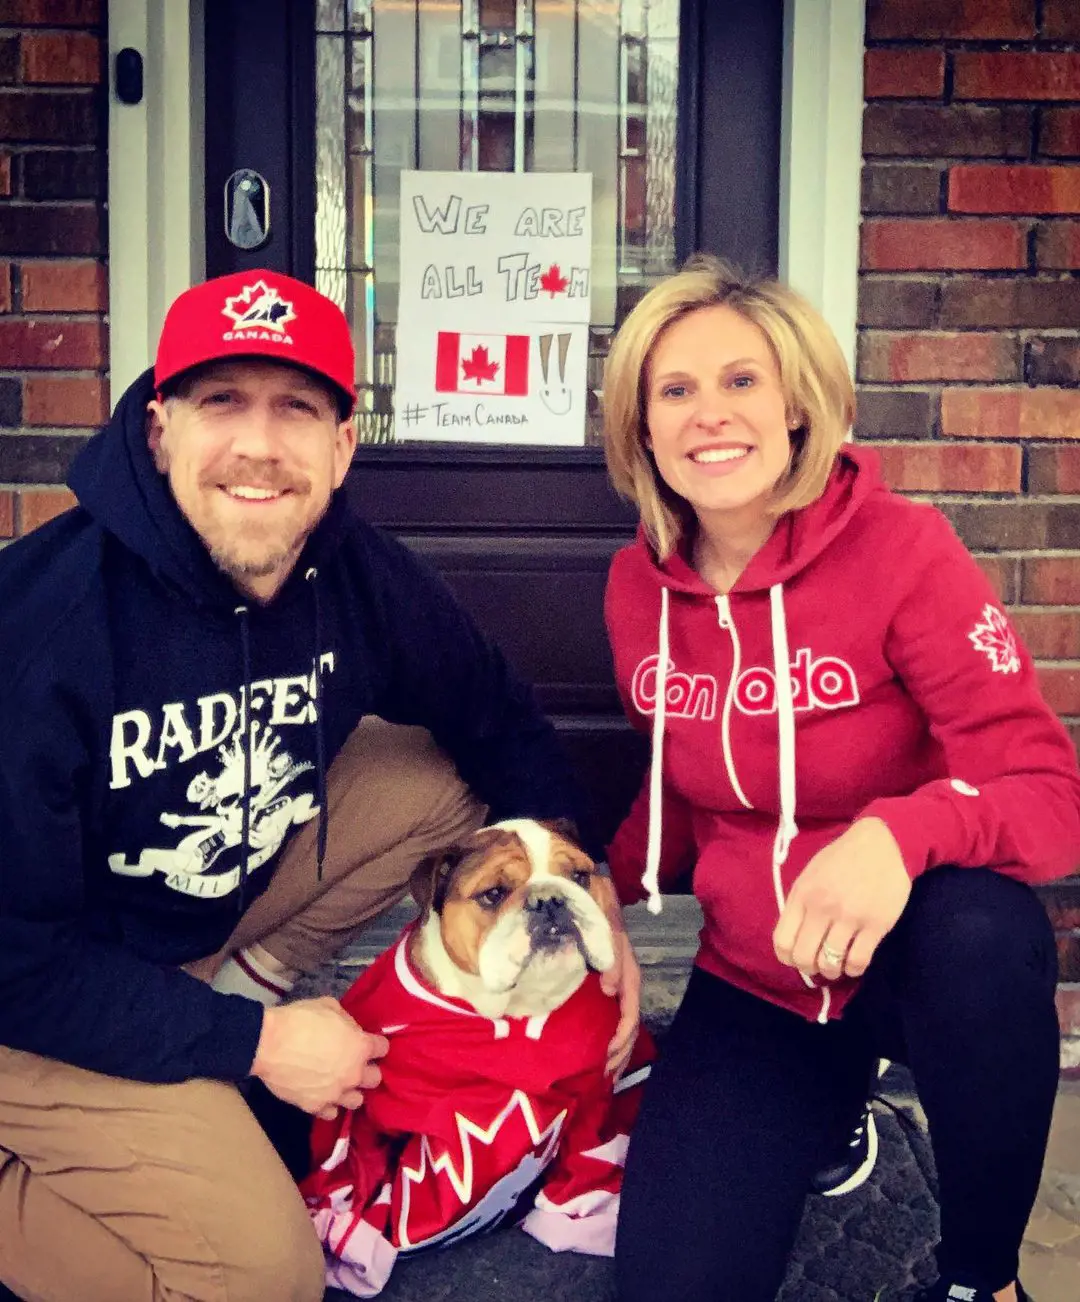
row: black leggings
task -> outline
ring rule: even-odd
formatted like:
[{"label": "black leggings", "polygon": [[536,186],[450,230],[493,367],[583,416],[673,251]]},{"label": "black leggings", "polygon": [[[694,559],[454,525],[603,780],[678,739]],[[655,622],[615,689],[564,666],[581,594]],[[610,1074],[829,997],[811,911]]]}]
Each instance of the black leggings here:
[{"label": "black leggings", "polygon": [[810,1023],[696,968],[650,1081],[628,1154],[615,1253],[619,1302],[772,1302],[782,1283],[811,1176],[843,1143],[863,1103],[874,1062],[879,1055],[908,1063],[928,1120],[940,1187],[941,1235],[936,1257],[941,1275],[969,1277],[995,1291],[1016,1276],[1020,1243],[1037,1192],[1058,1080],[1059,1035],[1055,1009],[1056,955],[1046,910],[1028,887],[986,870],[940,868],[918,878],[903,916],[884,942],[842,1020],[824,1026]]}]

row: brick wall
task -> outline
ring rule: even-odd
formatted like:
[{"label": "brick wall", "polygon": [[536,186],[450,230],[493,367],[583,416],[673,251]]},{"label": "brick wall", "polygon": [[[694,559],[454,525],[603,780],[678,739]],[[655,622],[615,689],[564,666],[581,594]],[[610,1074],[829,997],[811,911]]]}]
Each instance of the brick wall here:
[{"label": "brick wall", "polygon": [[[878,441],[887,477],[898,489],[930,497],[945,510],[998,589],[1040,666],[1044,692],[1080,744],[1080,273],[1080,0],[868,0],[858,363],[861,439]],[[1068,883],[1045,894],[1058,934],[1062,976],[1061,1013],[1067,1035],[1066,1060],[1080,1070],[1080,884]]]},{"label": "brick wall", "polygon": [[69,503],[67,491],[51,487],[62,483],[70,460],[89,432],[107,416],[106,245],[106,199],[105,0],[0,0],[0,540],[26,532]]}]

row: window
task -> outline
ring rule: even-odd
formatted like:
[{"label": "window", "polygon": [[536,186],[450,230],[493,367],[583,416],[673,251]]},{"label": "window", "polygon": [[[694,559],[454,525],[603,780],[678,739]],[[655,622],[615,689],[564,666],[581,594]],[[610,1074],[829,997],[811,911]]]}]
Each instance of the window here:
[{"label": "window", "polygon": [[316,120],[315,165],[315,284],[342,306],[354,327],[361,395],[360,438],[365,443],[393,442],[394,334],[397,312],[399,179],[402,169],[558,172],[581,171],[593,174],[594,233],[587,442],[599,441],[597,394],[610,333],[651,283],[675,267],[676,121],[678,102],[679,0],[318,0],[315,6]]}]

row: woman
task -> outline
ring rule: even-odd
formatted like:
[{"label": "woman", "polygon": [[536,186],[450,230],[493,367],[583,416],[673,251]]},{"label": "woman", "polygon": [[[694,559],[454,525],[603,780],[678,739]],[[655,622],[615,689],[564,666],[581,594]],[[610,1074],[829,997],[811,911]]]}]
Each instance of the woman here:
[{"label": "woman", "polygon": [[1029,884],[1070,873],[1080,861],[1080,780],[1067,734],[1039,696],[1034,669],[987,582],[940,512],[893,495],[879,481],[875,454],[847,443],[855,402],[843,356],[823,319],[798,295],[774,282],[745,282],[716,260],[700,258],[647,294],[617,333],[605,381],[605,444],[613,484],[640,508],[640,536],[613,561],[605,605],[618,682],[629,717],[653,738],[650,777],[608,853],[622,900],[651,899],[690,866],[705,920],[695,969],[651,1082],[628,1158],[616,1255],[621,1302],[768,1302],[780,1287],[811,1177],[851,1130],[878,1054],[909,1064],[928,1118],[941,1189],[940,1279],[923,1299],[1018,1302],[1018,1250],[1039,1180],[1058,1075],[1055,951],[1049,922]]}]

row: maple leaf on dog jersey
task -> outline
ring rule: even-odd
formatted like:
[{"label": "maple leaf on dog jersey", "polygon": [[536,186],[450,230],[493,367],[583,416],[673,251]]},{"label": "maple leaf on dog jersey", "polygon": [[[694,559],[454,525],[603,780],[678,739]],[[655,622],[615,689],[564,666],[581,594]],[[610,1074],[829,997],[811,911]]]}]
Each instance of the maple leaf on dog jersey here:
[{"label": "maple leaf on dog jersey", "polygon": [[540,277],[539,284],[541,289],[547,291],[552,298],[558,293],[562,293],[566,288],[569,282],[562,274],[558,264],[552,264],[546,272]]},{"label": "maple leaf on dog jersey", "polygon": [[499,363],[489,359],[488,351],[486,347],[482,345],[474,348],[468,358],[462,358],[462,364],[463,378],[475,380],[477,382],[494,380],[499,368]]}]

